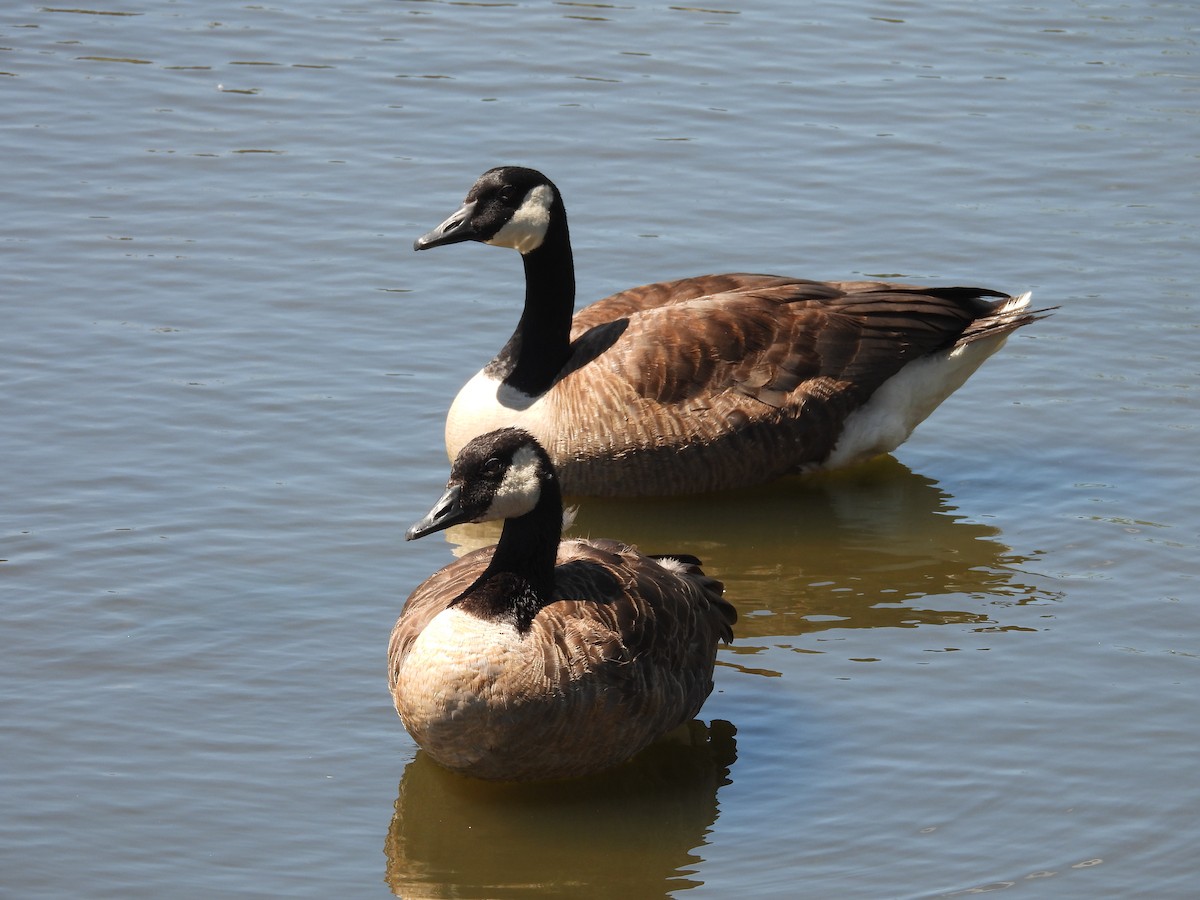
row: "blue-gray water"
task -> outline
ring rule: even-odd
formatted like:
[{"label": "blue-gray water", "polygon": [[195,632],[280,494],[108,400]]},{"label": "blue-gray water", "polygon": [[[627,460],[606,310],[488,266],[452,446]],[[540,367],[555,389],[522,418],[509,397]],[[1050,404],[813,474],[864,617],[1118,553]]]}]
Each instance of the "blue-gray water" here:
[{"label": "blue-gray water", "polygon": [[[925,897],[1004,889],[1034,897],[1190,896],[1195,886],[1200,728],[1200,490],[1196,478],[1200,372],[1200,59],[1194,3],[797,4],[783,0],[725,9],[650,4],[385,2],[268,4],[103,2],[87,9],[15,3],[0,11],[0,383],[0,729],[0,893],[7,897],[609,897]],[[584,301],[639,282],[718,270],[766,271],[820,278],[879,276],[1030,291],[1057,315],[1022,331],[892,457],[845,475],[727,497],[657,503],[584,502],[577,531],[703,556],[743,615],[702,720],[713,725],[707,749],[672,749],[601,784],[512,791],[452,779],[417,754],[389,705],[384,662],[388,632],[408,591],[453,555],[446,541],[402,542],[403,530],[435,500],[447,475],[440,426],[453,393],[509,335],[522,290],[517,256],[473,244],[413,255],[410,241],[449,214],[481,170],[506,161],[542,167],[565,191]]]}]

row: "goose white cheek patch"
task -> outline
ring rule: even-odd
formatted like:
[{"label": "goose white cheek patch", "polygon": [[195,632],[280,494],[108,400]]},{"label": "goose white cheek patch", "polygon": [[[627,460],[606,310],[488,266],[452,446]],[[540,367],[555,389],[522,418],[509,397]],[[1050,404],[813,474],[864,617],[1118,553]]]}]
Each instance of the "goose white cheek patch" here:
[{"label": "goose white cheek patch", "polygon": [[514,454],[513,460],[500,485],[488,509],[487,518],[491,520],[507,518],[515,518],[530,512],[537,504],[540,497],[539,462],[537,455],[531,448],[523,447]]},{"label": "goose white cheek patch", "polygon": [[549,224],[551,207],[553,202],[553,192],[548,185],[540,185],[530,190],[512,217],[487,243],[497,246],[512,248],[523,254],[527,253],[540,247],[546,235]]}]

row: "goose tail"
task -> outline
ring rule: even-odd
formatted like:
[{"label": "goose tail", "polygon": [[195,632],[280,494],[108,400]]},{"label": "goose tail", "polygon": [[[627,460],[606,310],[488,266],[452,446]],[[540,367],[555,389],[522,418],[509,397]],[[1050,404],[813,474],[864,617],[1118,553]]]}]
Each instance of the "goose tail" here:
[{"label": "goose tail", "polygon": [[979,317],[967,327],[955,342],[954,353],[956,354],[968,345],[985,338],[1002,338],[1019,328],[1046,317],[1057,307],[1034,309],[1029,308],[1032,292],[1028,291],[1019,295],[1006,298],[996,303],[989,312]]}]

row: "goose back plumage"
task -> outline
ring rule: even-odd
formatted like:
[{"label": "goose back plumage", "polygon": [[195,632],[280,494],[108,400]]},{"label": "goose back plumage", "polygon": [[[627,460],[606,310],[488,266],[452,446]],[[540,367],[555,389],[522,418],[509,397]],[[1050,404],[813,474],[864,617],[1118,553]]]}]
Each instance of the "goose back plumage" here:
[{"label": "goose back plumage", "polygon": [[[486,779],[521,780],[572,777],[615,765],[696,715],[711,691],[717,643],[732,640],[733,607],[723,599],[721,583],[704,574],[694,558],[649,558],[628,545],[612,540],[561,540],[554,536],[551,588],[514,613],[512,597],[530,595],[530,579],[511,565],[496,565],[498,549],[507,540],[529,540],[528,532],[513,534],[509,519],[499,545],[472,552],[435,573],[411,594],[394,628],[389,647],[389,683],[397,711],[416,743],[445,767]],[[544,522],[561,521],[561,499],[549,498],[536,513]],[[464,454],[488,439],[473,441]]]},{"label": "goose back plumage", "polygon": [[[508,167],[487,172],[470,192],[466,209],[417,242],[418,248],[469,239],[522,247],[527,279],[526,304],[518,328],[500,353],[459,392],[447,416],[446,443],[451,457],[476,434],[511,424],[527,429],[548,449],[567,493],[598,495],[680,494],[741,487],[791,473],[846,466],[892,450],[1018,328],[1038,319],[1044,311],[1030,311],[1028,294],[1016,297],[984,288],[920,286],[880,282],[827,282],[745,273],[707,275],[629,288],[584,308],[571,319],[575,281],[564,208],[553,184],[535,171]],[[490,230],[498,220],[516,221],[525,216],[518,243],[506,243]],[[508,190],[511,211],[490,196],[498,183]],[[531,222],[546,227],[541,242],[530,235]],[[537,192],[542,214],[524,212]],[[471,228],[474,215],[486,221]]]}]

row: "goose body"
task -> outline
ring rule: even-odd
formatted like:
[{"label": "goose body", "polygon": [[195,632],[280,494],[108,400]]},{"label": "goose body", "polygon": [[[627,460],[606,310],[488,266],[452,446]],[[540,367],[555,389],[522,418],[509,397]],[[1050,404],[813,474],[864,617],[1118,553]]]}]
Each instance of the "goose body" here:
[{"label": "goose body", "polygon": [[512,424],[530,431],[549,452],[567,494],[634,496],[692,493],[741,487],[793,473],[848,466],[894,449],[1020,327],[1041,317],[1028,309],[1030,295],[1012,296],[983,288],[941,288],[879,282],[825,282],[758,274],[708,275],[635,287],[598,301],[573,317],[574,269],[565,209],[557,188],[539,171],[504,166],[484,173],[471,189],[462,208],[414,244],[417,250],[471,239],[520,251],[526,274],[526,301],[518,326],[501,352],[458,393],[446,420],[446,445],[451,458],[475,435]]},{"label": "goose body", "polygon": [[408,532],[410,540],[464,521],[505,520],[499,544],[466,555],[433,574],[410,595],[393,631],[389,648],[389,683],[396,709],[414,741],[443,766],[483,779],[522,780],[575,777],[615,765],[696,715],[710,692],[718,642],[731,640],[736,613],[723,598],[720,583],[704,575],[695,559],[648,557],[626,544],[608,540],[561,540],[562,494],[549,456],[529,433],[509,427],[471,440],[457,456],[444,497]]}]

